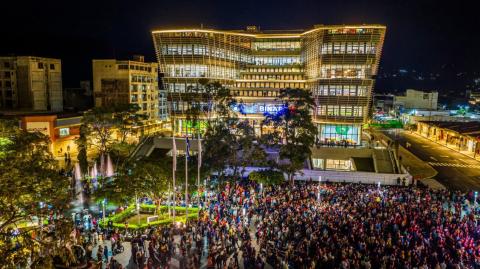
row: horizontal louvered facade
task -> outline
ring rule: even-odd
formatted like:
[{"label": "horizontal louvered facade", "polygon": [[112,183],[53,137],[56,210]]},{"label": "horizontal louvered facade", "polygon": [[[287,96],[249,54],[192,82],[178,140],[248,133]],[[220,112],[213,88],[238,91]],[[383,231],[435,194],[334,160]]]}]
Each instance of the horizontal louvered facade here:
[{"label": "horizontal louvered facade", "polygon": [[[367,121],[370,115],[373,88],[382,49],[386,28],[380,25],[352,25],[350,26],[317,26],[307,31],[259,31],[255,28],[244,31],[229,31],[198,29],[154,30],[152,34],[160,69],[163,74],[163,84],[168,93],[170,114],[178,121],[177,126],[186,125],[184,113],[188,108],[191,98],[201,98],[201,94],[189,91],[196,87],[199,79],[204,78],[218,81],[231,89],[233,95],[243,102],[243,106],[233,108],[239,115],[250,119],[255,123],[259,122],[265,113],[275,113],[281,106],[276,99],[281,88],[299,88],[310,91],[316,102],[316,108],[312,113],[312,117],[319,127],[319,141],[327,143],[341,140],[356,144],[360,141],[361,125]],[[176,130],[181,132],[182,128]]]}]

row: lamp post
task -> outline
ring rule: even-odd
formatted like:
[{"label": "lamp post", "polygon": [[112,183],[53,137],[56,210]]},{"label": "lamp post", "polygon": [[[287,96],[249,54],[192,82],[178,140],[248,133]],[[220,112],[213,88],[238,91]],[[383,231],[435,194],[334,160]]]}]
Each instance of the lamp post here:
[{"label": "lamp post", "polygon": [[474,216],[476,216],[476,211],[477,201],[478,193],[476,190],[474,193]]}]

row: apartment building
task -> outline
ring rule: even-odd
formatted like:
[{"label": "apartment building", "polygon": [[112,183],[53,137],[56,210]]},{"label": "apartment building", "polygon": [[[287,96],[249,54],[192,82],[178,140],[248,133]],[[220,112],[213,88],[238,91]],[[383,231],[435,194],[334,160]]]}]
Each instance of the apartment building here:
[{"label": "apartment building", "polygon": [[61,60],[57,59],[29,56],[10,56],[8,57],[0,57],[0,110],[54,111],[63,111],[63,105]]},{"label": "apartment building", "polygon": [[143,56],[135,56],[133,60],[99,59],[93,60],[93,84],[94,102],[96,107],[108,106],[120,104],[137,104],[140,108],[139,112],[148,116],[150,120],[158,120],[166,118],[167,109],[166,108],[165,95],[159,90],[158,83],[158,63],[146,63]]}]

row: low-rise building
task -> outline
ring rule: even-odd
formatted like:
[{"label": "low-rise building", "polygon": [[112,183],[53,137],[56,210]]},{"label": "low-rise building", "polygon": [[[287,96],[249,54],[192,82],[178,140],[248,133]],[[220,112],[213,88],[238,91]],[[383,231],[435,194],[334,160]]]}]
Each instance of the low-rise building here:
[{"label": "low-rise building", "polygon": [[438,92],[434,91],[421,91],[410,89],[408,89],[404,96],[395,96],[395,105],[400,111],[405,110],[410,110],[414,109],[421,110],[437,110],[438,102]]},{"label": "low-rise building", "polygon": [[2,114],[2,118],[13,119],[18,119],[20,127],[29,132],[39,132],[44,134],[49,137],[51,143],[50,146],[50,150],[53,155],[58,158],[67,156],[71,156],[72,160],[77,154],[77,147],[75,140],[79,137],[82,114],[72,113],[68,114],[64,113],[38,113],[31,112],[27,113],[19,112],[10,112]]},{"label": "low-rise building", "polygon": [[469,98],[469,102],[470,104],[475,106],[476,105],[480,105],[480,91],[474,91],[470,93]]},{"label": "low-rise building", "polygon": [[476,121],[466,122],[449,122],[427,121],[417,123],[417,133],[433,141],[465,154],[476,159],[480,152],[480,122]]},{"label": "low-rise building", "polygon": [[395,113],[395,105],[394,107],[395,101],[395,95],[391,94],[374,94],[373,101],[373,107],[374,111],[373,112],[377,114],[390,114],[394,115]]}]

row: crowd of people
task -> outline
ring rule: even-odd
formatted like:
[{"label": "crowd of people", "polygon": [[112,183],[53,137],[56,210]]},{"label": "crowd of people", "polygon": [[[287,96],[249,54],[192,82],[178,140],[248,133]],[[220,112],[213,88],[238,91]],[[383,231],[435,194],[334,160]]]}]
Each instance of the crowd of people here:
[{"label": "crowd of people", "polygon": [[[182,226],[175,225],[148,229],[130,239],[131,249],[130,263],[135,268],[167,268],[174,257],[181,268],[199,268],[204,265],[208,268],[265,268],[266,264],[273,268],[480,268],[480,231],[475,215],[476,204],[473,193],[464,194],[445,190],[432,190],[401,186],[380,186],[376,185],[302,182],[291,186],[287,184],[262,188],[253,182],[243,181],[235,185],[229,185],[202,204],[199,219]],[[98,247],[96,260],[107,262],[107,268],[124,268],[109,255],[105,245]],[[120,246],[122,232],[117,230],[109,235],[112,245],[112,252]],[[89,239],[93,244],[97,240],[95,234]]]},{"label": "crowd of people", "polygon": [[437,191],[407,187],[352,184],[334,184],[322,185],[319,197],[317,184],[307,184],[290,187],[279,186],[266,193],[257,210],[261,220],[257,226],[256,236],[261,249],[268,253],[267,262],[275,268],[287,267],[292,268],[480,268],[480,231],[475,218],[475,208],[474,195],[445,191]]}]

